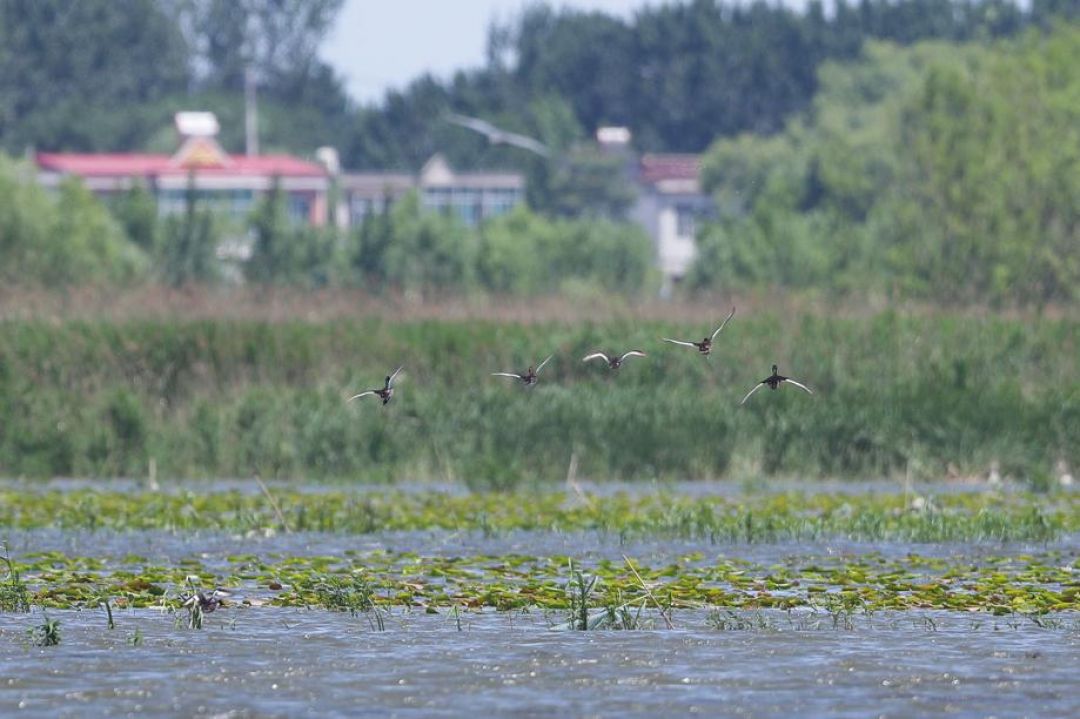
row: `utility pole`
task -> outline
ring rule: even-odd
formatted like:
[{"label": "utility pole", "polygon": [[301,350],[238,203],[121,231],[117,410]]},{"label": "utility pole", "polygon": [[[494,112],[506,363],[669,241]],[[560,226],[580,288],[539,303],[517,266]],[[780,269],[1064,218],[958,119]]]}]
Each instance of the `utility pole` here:
[{"label": "utility pole", "polygon": [[256,85],[255,72],[252,66],[248,65],[245,69],[245,150],[247,156],[251,157],[259,155],[258,136],[258,126],[256,96]]}]

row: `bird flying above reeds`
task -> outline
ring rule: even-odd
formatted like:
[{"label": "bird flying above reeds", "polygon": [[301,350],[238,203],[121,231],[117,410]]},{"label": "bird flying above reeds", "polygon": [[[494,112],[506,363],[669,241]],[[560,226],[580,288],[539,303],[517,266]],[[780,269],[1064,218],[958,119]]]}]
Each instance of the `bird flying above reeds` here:
[{"label": "bird flying above reeds", "polygon": [[733,307],[731,312],[720,326],[711,335],[704,338],[701,342],[686,341],[662,337],[663,341],[683,346],[696,348],[701,354],[707,357],[711,352],[712,345],[716,337],[726,326],[735,314],[735,307]]},{"label": "bird flying above reeds", "polygon": [[640,350],[631,350],[619,355],[609,355],[601,351],[594,352],[585,356],[581,361],[586,362],[596,359],[602,359],[607,363],[609,368],[617,371],[628,357],[647,357],[646,353]]},{"label": "bird flying above reeds", "polygon": [[347,401],[351,401],[368,396],[378,396],[382,401],[385,406],[391,399],[394,393],[393,382],[404,367],[399,366],[393,373],[385,378],[385,384],[383,388],[378,388],[366,390],[349,398]]},{"label": "bird flying above reeds", "polygon": [[768,386],[771,390],[776,390],[781,384],[785,383],[793,385],[812,395],[813,391],[805,385],[793,379],[778,374],[778,366],[774,364],[772,367],[772,374],[768,377],[762,380],[751,389],[741,401],[740,405],[744,404],[750,396],[763,386]]},{"label": "bird flying above reeds", "polygon": [[520,380],[525,386],[533,386],[537,381],[539,373],[542,369],[554,355],[550,355],[536,367],[531,366],[523,373],[499,372],[490,373],[495,376],[514,378]]}]

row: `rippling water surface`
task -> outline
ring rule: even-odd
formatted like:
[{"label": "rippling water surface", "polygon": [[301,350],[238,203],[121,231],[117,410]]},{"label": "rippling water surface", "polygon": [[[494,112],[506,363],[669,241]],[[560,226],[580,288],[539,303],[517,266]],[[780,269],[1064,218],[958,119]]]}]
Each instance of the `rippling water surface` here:
[{"label": "rippling water surface", "polygon": [[[459,716],[483,711],[490,716],[679,716],[688,714],[766,716],[1079,716],[1080,700],[1076,679],[1080,642],[1073,628],[1041,628],[1027,621],[961,617],[944,613],[879,615],[846,628],[804,617],[772,613],[773,628],[733,631],[710,628],[704,614],[679,614],[675,630],[576,632],[552,630],[552,616],[484,611],[455,617],[395,612],[380,632],[363,616],[317,611],[233,607],[210,614],[201,632],[176,626],[175,617],[149,610],[118,614],[116,630],[106,630],[101,612],[51,612],[61,623],[62,645],[48,648],[29,647],[22,634],[41,614],[0,616],[0,716],[177,715],[278,716]],[[139,646],[129,645],[137,627],[143,638]]]},{"label": "rippling water surface", "polygon": [[[391,609],[381,630],[370,614],[244,605],[238,601],[207,616],[202,630],[188,629],[180,614],[148,609],[116,611],[116,629],[106,629],[103,611],[49,610],[48,617],[60,620],[61,645],[34,647],[26,632],[45,618],[39,608],[28,614],[0,613],[0,717],[169,716],[288,717],[595,716],[874,716],[901,717],[1080,716],[1080,617],[1074,612],[1031,618],[945,611],[882,612],[839,617],[810,609],[742,611],[712,615],[702,609],[677,609],[672,630],[656,614],[646,615],[644,630],[573,632],[560,627],[568,618],[559,612],[480,611],[428,614],[422,609]],[[628,555],[655,566],[696,551],[707,561],[729,556],[763,565],[848,556],[902,557],[910,552],[977,564],[984,556],[1017,556],[1041,550],[1072,566],[1080,555],[1080,538],[1069,535],[1049,545],[859,543],[841,539],[799,544],[715,544],[691,540],[621,542],[597,533],[511,532],[493,536],[479,532],[398,532],[366,535],[314,534],[247,536],[200,532],[191,533],[35,530],[3,533],[13,557],[47,551],[122,560],[132,554],[167,565],[194,557],[211,569],[231,552],[265,557],[324,556],[379,550],[435,556],[492,556],[511,553],[578,557],[584,564]]]}]

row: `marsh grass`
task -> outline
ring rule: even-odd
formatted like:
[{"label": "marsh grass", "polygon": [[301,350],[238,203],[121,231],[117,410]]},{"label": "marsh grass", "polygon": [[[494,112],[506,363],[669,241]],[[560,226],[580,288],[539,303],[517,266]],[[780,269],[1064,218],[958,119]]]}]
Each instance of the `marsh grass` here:
[{"label": "marsh grass", "polygon": [[366,617],[374,630],[381,631],[386,630],[384,611],[376,602],[376,590],[361,573],[351,573],[348,577],[334,576],[319,577],[311,587],[315,603],[323,608],[340,611],[348,611],[351,616],[362,615]]},{"label": "marsh grass", "polygon": [[43,615],[43,623],[27,630],[31,642],[36,646],[42,647],[55,646],[59,645],[61,641],[60,626],[60,621],[55,619],[50,619],[47,615]]},{"label": "marsh grass", "polygon": [[6,567],[7,575],[0,585],[0,611],[13,612],[29,612],[31,607],[29,589],[22,580],[19,572],[10,557],[6,542],[3,546],[3,554],[0,558]]},{"label": "marsh grass", "polygon": [[[32,476],[144,476],[152,465],[159,476],[242,476],[364,479],[381,482],[420,477],[501,489],[563,479],[571,455],[582,478],[662,479],[725,477],[741,466],[756,474],[855,477],[899,475],[980,477],[997,461],[1004,476],[1043,488],[1053,483],[1055,463],[1080,466],[1080,381],[1074,369],[1080,331],[1072,318],[1017,318],[951,315],[755,313],[745,311],[727,329],[710,362],[676,350],[657,349],[613,379],[578,361],[586,351],[615,344],[653,349],[663,334],[700,332],[697,323],[619,318],[593,322],[546,321],[520,324],[495,321],[412,319],[394,324],[374,317],[307,322],[236,319],[5,321],[0,338],[0,474]],[[393,404],[385,408],[344,403],[347,390],[376,381],[407,357],[407,375]],[[738,399],[774,362],[812,385],[815,397],[766,391],[739,408]],[[486,372],[525,363],[551,351],[557,356],[531,393],[491,381]]]},{"label": "marsh grass", "polygon": [[596,627],[600,618],[606,616],[607,612],[602,612],[594,617],[590,617],[590,611],[593,593],[596,588],[600,577],[587,575],[570,560],[568,564],[568,569],[570,577],[566,585],[568,624],[571,629],[579,631],[585,631]]},{"label": "marsh grass", "polygon": [[1080,529],[1080,492],[1039,495],[1022,492],[944,492],[939,495],[915,495],[909,492],[850,494],[811,492],[754,493],[736,497],[682,495],[671,492],[613,492],[598,496],[546,491],[454,493],[372,489],[307,492],[278,488],[280,513],[255,492],[228,491],[130,492],[83,489],[31,492],[0,489],[0,527],[20,529],[215,531],[262,534],[282,526],[283,517],[292,531],[364,534],[389,531],[434,530],[472,531],[491,537],[518,530],[586,531],[628,542],[639,538],[666,537],[701,540],[711,543],[769,543],[845,537],[857,541],[952,542],[1048,542]]}]

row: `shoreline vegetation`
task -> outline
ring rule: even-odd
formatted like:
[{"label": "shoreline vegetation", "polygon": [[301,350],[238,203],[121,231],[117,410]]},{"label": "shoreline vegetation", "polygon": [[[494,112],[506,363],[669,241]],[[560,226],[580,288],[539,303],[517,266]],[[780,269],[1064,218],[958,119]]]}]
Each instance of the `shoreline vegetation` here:
[{"label": "shoreline vegetation", "polygon": [[[289,490],[278,485],[272,493],[175,488],[169,492],[90,489],[31,491],[0,490],[0,522],[20,551],[0,553],[0,611],[152,607],[180,613],[197,587],[214,596],[224,588],[225,606],[318,608],[359,613],[421,610],[428,613],[495,610],[569,610],[580,618],[578,629],[593,628],[591,620],[628,607],[658,611],[668,627],[687,620],[686,610],[808,610],[868,617],[880,610],[925,610],[1035,617],[1077,610],[1075,533],[1080,529],[1080,493],[1070,492],[1047,496],[1028,492],[830,493],[816,490],[700,497],[669,491],[462,493],[368,489]],[[43,532],[83,537],[80,543],[98,549],[94,554],[37,546]],[[108,539],[114,535],[156,538],[149,556]],[[184,544],[192,539],[233,548],[191,553]],[[513,551],[493,554],[489,548],[515,538]],[[643,628],[637,621],[609,628]],[[315,536],[323,538],[320,551],[311,547]],[[572,546],[582,557],[563,555]]]},{"label": "shoreline vegetation", "polygon": [[[459,300],[421,304],[338,292],[294,302],[293,294],[151,291],[114,295],[104,291],[0,295],[0,476],[48,476],[197,478],[259,476],[267,478],[459,482],[476,489],[505,489],[565,479],[572,463],[581,479],[670,480],[797,476],[805,479],[888,477],[985,479],[992,474],[1043,489],[1079,466],[1080,384],[1075,372],[1080,321],[1069,313],[1013,314],[974,310],[878,310],[868,304],[832,306],[791,297],[748,297],[708,360],[660,347],[660,336],[700,334],[725,314],[728,303],[622,305],[554,299],[515,304]],[[815,388],[815,397],[771,391],[740,408],[737,401],[775,363]],[[385,408],[344,402],[350,392],[377,383],[398,364],[406,366],[393,403]],[[579,361],[587,352],[639,346],[651,356],[613,376]],[[555,353],[538,386],[528,391],[491,381],[487,372],[521,365]]]}]

